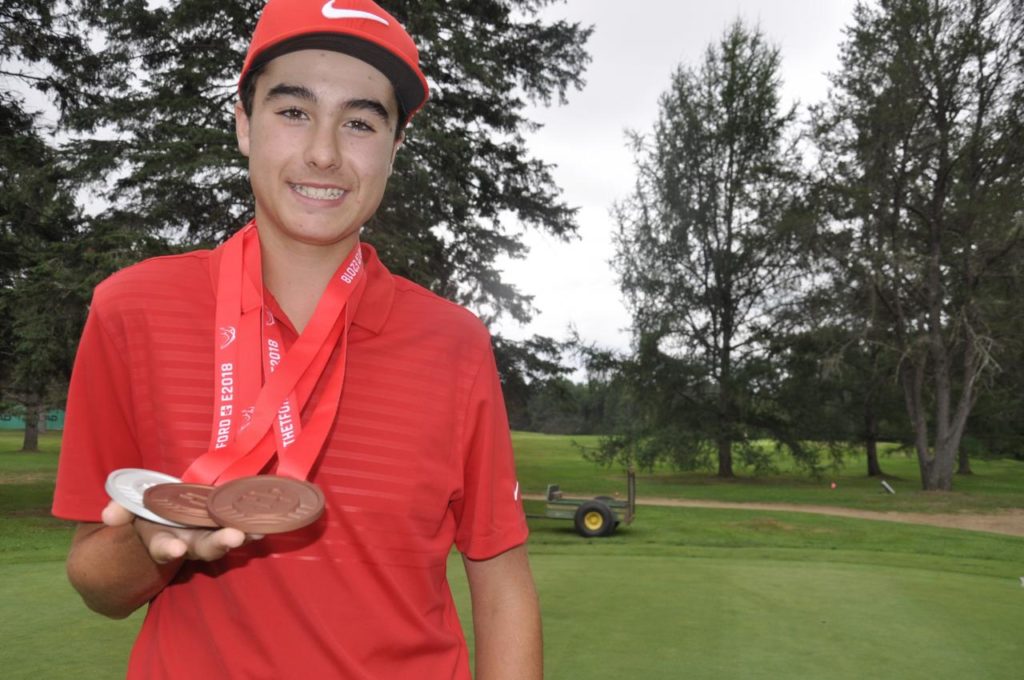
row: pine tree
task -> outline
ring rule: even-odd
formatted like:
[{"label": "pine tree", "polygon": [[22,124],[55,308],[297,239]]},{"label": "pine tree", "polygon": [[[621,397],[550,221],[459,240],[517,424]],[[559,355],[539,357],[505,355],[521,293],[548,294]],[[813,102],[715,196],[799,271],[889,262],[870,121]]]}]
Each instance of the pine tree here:
[{"label": "pine tree", "polygon": [[849,284],[864,291],[860,305],[849,310],[850,317],[864,320],[874,343],[892,354],[913,434],[924,489],[949,491],[965,428],[984,382],[995,368],[1002,335],[1009,326],[1001,321],[1016,302],[1004,298],[1005,278],[1018,276],[1024,221],[1024,118],[1021,105],[1024,101],[1024,6],[1014,0],[882,0],[877,6],[859,5],[842,51],[841,69],[833,78],[833,93],[817,119],[817,137],[832,190],[844,199],[834,217],[849,236],[850,251],[834,259]]},{"label": "pine tree", "polygon": [[28,103],[31,96],[49,95],[57,110],[71,106],[72,92],[62,87],[55,64],[67,65],[66,55],[84,47],[61,3],[13,0],[0,6],[0,177],[0,326],[0,401],[17,405],[24,413],[26,428],[23,450],[36,451],[39,418],[45,407],[62,402],[75,347],[83,322],[88,289],[83,248],[87,242],[80,229],[79,211],[73,198],[76,187],[55,148],[41,112]]},{"label": "pine tree", "polygon": [[[622,287],[632,313],[636,355],[626,366],[646,407],[646,419],[634,436],[641,464],[665,457],[681,467],[695,467],[716,459],[719,477],[734,476],[733,447],[738,444],[747,462],[763,464],[750,440],[779,421],[761,391],[771,380],[770,342],[783,326],[783,313],[798,284],[800,249],[796,249],[798,158],[791,142],[795,113],[780,106],[780,54],[759,31],[737,21],[707,52],[700,68],[679,67],[661,101],[658,121],[651,137],[634,136],[639,177],[634,195],[616,208],[619,225],[617,260]],[[612,448],[629,449],[629,442],[620,442]]]}]

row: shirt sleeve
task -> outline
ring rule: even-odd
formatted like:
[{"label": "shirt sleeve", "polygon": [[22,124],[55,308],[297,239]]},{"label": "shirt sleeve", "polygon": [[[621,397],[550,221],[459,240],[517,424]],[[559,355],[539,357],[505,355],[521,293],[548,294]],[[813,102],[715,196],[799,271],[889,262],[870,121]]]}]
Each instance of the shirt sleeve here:
[{"label": "shirt sleeve", "polygon": [[470,391],[462,444],[462,495],[453,504],[457,527],[455,541],[459,550],[470,559],[488,559],[525,542],[528,534],[521,494],[516,475],[508,421],[493,353],[488,349]]},{"label": "shirt sleeve", "polygon": [[131,383],[126,350],[104,324],[99,303],[95,296],[78,348],[69,388],[65,421],[52,512],[56,517],[83,522],[99,522],[102,510],[109,500],[104,487],[107,475],[114,470],[126,467],[139,467],[141,458],[134,433],[131,403]]}]

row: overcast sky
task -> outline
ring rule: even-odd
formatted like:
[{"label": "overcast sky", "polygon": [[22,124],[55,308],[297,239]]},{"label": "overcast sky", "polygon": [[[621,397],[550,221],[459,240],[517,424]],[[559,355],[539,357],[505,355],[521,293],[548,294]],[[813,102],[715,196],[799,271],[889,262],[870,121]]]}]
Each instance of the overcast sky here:
[{"label": "overcast sky", "polygon": [[614,255],[612,205],[628,196],[634,181],[633,157],[626,146],[625,129],[650,132],[657,117],[657,99],[667,89],[672,71],[680,64],[698,65],[709,42],[716,41],[735,18],[759,25],[763,33],[781,49],[784,103],[799,102],[802,118],[808,105],[824,99],[828,91],[827,73],[835,70],[843,26],[849,25],[856,0],[569,0],[547,9],[546,16],[562,17],[596,27],[587,47],[592,59],[585,75],[586,84],[582,92],[571,92],[567,106],[535,109],[530,116],[545,127],[528,139],[535,156],[555,165],[554,176],[568,204],[578,208],[579,240],[566,245],[551,237],[530,233],[526,239],[532,250],[525,260],[502,263],[507,280],[533,298],[538,313],[527,327],[506,320],[497,328],[509,337],[522,338],[537,333],[563,339],[572,325],[583,339],[623,351],[629,346],[629,318],[609,262]]}]

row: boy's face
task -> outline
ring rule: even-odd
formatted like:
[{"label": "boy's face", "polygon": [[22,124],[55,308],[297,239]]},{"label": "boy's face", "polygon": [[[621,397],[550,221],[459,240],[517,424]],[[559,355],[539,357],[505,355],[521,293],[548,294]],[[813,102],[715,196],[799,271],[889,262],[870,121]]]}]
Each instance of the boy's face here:
[{"label": "boy's face", "polygon": [[301,50],[276,57],[265,66],[257,81],[251,116],[246,115],[240,103],[236,105],[236,131],[240,150],[249,160],[250,179],[256,203],[256,217],[261,233],[276,240],[320,246],[344,245],[346,251],[357,241],[359,230],[379,207],[401,138],[395,139],[398,109],[392,84],[385,76],[367,63],[342,53],[318,50]]}]

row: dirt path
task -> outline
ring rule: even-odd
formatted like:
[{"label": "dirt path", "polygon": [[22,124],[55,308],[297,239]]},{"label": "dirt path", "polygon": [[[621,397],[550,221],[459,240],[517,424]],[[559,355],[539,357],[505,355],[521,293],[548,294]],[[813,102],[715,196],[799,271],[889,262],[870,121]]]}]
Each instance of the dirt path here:
[{"label": "dirt path", "polygon": [[[899,512],[882,512],[830,506],[808,505],[777,503],[746,503],[647,497],[642,497],[637,500],[639,505],[771,511],[800,512],[881,521],[909,523],[1003,534],[1024,537],[1024,509],[1013,509],[991,514],[946,514]],[[543,495],[527,495],[523,497],[532,500],[545,500]]]}]

